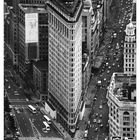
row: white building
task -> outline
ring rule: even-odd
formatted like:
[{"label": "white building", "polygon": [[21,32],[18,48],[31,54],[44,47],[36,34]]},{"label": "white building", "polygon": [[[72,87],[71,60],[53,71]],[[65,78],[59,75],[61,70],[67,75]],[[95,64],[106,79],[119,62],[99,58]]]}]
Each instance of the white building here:
[{"label": "white building", "polygon": [[57,0],[49,0],[46,2],[47,6],[48,13],[49,35],[49,66],[48,89],[49,93],[48,98],[48,102],[56,109],[57,115],[56,113],[57,118],[56,118],[67,131],[69,131],[74,132],[75,130],[79,115],[79,108],[81,103],[82,83],[82,13],[81,15],[82,9],[82,1],[80,0],[75,1],[77,2],[68,2]]},{"label": "white building", "polygon": [[125,34],[124,49],[124,73],[130,75],[135,75],[136,73],[136,29],[134,25],[133,25],[131,21],[126,27]]},{"label": "white building", "polygon": [[115,136],[121,137],[121,140],[125,140],[125,136],[126,137],[130,139],[135,139],[136,137],[136,77],[134,76],[128,76],[127,74],[121,73],[113,73],[112,77],[111,78],[110,84],[108,88],[107,96],[109,109],[109,136],[110,140],[113,140],[110,138],[117,137]]}]

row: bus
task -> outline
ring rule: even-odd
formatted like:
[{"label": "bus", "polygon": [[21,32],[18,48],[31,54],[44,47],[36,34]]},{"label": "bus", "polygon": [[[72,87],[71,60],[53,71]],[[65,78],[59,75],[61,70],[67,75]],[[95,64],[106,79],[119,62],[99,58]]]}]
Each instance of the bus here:
[{"label": "bus", "polygon": [[50,128],[49,124],[45,121],[43,121],[43,123],[45,126],[46,130],[50,130]]},{"label": "bus", "polygon": [[36,107],[35,109],[32,105],[28,105],[28,109],[33,113],[36,113]]},{"label": "bus", "polygon": [[48,116],[44,115],[44,117],[49,125],[50,123],[51,125],[51,120]]}]

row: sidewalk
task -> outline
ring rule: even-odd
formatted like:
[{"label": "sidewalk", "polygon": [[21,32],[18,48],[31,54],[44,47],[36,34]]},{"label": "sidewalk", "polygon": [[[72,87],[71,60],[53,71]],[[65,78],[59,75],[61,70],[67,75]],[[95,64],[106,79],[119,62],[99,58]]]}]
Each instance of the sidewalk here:
[{"label": "sidewalk", "polygon": [[69,135],[67,131],[64,130],[63,126],[61,126],[61,124],[56,122],[44,108],[43,107],[39,110],[41,110],[51,118],[52,122],[52,123],[59,132],[60,134],[64,139],[65,140],[72,140],[71,136]]}]

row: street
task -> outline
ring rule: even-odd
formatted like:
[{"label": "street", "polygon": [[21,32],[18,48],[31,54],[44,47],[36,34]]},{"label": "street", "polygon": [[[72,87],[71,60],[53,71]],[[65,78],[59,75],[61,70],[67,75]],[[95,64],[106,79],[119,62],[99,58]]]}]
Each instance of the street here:
[{"label": "street", "polygon": [[[129,22],[131,9],[132,9],[132,0],[131,2],[123,1],[122,5],[122,0],[121,2],[120,13],[118,16],[112,23],[107,25],[107,27],[106,32],[104,37],[104,41],[103,41],[105,45],[104,49],[102,49],[103,52],[101,52],[99,49],[99,53],[105,53],[104,61],[98,71],[98,72],[92,76],[87,93],[87,97],[90,101],[91,94],[93,99],[94,96],[94,101],[92,104],[92,110],[89,116],[89,125],[87,125],[88,134],[86,138],[84,139],[91,140],[93,139],[98,140],[103,140],[108,137],[109,126],[108,125],[108,109],[106,96],[107,90],[110,80],[111,77],[114,72],[122,72],[123,70],[123,51],[124,31],[126,27],[126,26]],[[99,81],[101,81],[101,85],[96,84]]]}]

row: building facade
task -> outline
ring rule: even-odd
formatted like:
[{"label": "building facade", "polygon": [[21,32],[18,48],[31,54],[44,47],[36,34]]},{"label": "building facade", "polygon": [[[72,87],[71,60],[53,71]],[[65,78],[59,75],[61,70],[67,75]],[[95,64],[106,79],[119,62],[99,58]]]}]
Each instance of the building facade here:
[{"label": "building facade", "polygon": [[19,4],[18,17],[18,22],[19,40],[19,70],[20,74],[24,77],[28,71],[32,71],[32,61],[43,60],[47,60],[48,58],[48,25],[47,12],[44,4]]},{"label": "building facade", "polygon": [[82,90],[83,94],[86,93],[86,90],[88,86],[90,80],[91,72],[91,25],[92,17],[93,13],[92,2],[91,0],[84,0],[83,3],[84,7],[83,5],[82,16]]},{"label": "building facade", "polygon": [[135,75],[136,73],[136,29],[134,25],[133,25],[131,21],[126,27],[125,34],[124,49],[124,73],[128,74],[129,75]]},{"label": "building facade", "polygon": [[82,85],[82,18],[81,14],[83,5],[81,0],[73,1],[70,2],[57,0],[49,0],[47,1],[46,1],[48,13],[49,31],[49,68],[48,91],[49,93],[48,98],[48,102],[52,105],[53,105],[57,112],[57,121],[59,121],[64,128],[70,133],[75,131],[75,130],[79,115],[79,109],[81,101]]},{"label": "building facade", "polygon": [[136,77],[134,76],[128,76],[127,74],[121,73],[113,73],[113,74],[111,78],[110,84],[108,88],[107,96],[109,109],[109,136],[110,140],[111,140],[112,137],[117,136],[121,137],[122,140],[125,140],[126,137],[130,139],[134,139],[136,136],[136,95]]},{"label": "building facade", "polygon": [[93,10],[92,5],[92,1],[90,0],[84,0],[83,4],[84,4],[82,12],[82,38],[83,50],[85,50],[85,49],[89,52],[89,56],[90,56],[91,50],[91,23]]},{"label": "building facade", "polygon": [[47,100],[48,94],[48,63],[49,62],[45,61],[40,60],[40,61],[34,63],[33,68],[33,79],[35,87],[35,90],[41,101],[43,101]]},{"label": "building facade", "polygon": [[17,29],[18,31],[18,25],[16,21],[17,21],[17,14],[14,13],[13,8],[11,8],[10,11],[10,38],[11,36],[10,42],[10,46],[9,53],[11,57],[13,65],[18,66],[18,34]]}]

